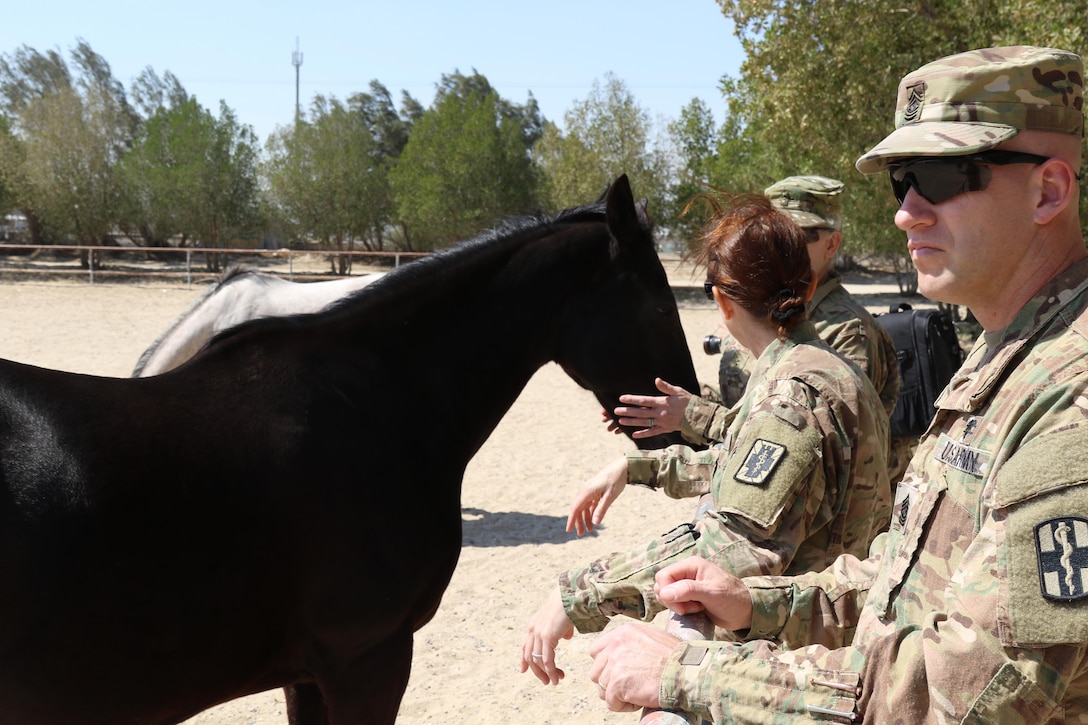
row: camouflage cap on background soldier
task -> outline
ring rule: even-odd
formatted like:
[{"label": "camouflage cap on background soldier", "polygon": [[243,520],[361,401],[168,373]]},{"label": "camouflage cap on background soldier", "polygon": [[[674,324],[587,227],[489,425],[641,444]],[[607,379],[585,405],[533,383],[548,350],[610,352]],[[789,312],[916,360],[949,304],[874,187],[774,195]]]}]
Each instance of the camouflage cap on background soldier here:
[{"label": "camouflage cap on background soldier", "polygon": [[1083,100],[1084,80],[1083,62],[1077,54],[1057,49],[1017,46],[970,51],[934,61],[905,76],[900,82],[895,117],[896,130],[856,161],[857,170],[867,174],[881,171],[893,159],[919,156],[959,156],[985,151],[1014,137],[1022,130],[1037,130],[1084,136]]},{"label": "camouflage cap on background soldier", "polygon": [[836,230],[841,230],[841,195],[844,186],[842,182],[827,177],[806,175],[787,177],[766,188],[763,193],[771,200],[774,207],[788,216],[802,228],[826,228]]}]

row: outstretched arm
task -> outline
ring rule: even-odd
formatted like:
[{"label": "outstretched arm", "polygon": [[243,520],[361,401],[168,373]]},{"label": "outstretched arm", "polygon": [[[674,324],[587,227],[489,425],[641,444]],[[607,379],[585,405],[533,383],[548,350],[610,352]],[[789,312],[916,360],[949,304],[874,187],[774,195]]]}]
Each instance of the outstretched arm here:
[{"label": "outstretched arm", "polygon": [[619,423],[626,426],[642,428],[632,434],[632,438],[646,438],[680,430],[685,411],[692,396],[687,390],[669,383],[657,377],[654,383],[663,396],[651,396],[627,394],[620,397],[620,402],[626,405],[613,409]]}]

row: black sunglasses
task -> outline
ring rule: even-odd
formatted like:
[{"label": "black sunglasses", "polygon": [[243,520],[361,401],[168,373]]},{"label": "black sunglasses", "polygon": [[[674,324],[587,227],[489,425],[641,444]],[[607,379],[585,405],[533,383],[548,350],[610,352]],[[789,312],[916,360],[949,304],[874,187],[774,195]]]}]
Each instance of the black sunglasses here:
[{"label": "black sunglasses", "polygon": [[820,241],[820,233],[825,231],[830,232],[834,230],[827,228],[804,228],[805,235],[808,243],[815,243]]},{"label": "black sunglasses", "polygon": [[714,284],[713,282],[704,282],[704,291],[708,299],[713,300],[714,298],[713,292]]},{"label": "black sunglasses", "polygon": [[988,165],[1005,165],[1026,163],[1038,165],[1048,161],[1048,157],[1013,151],[992,150],[970,155],[949,157],[920,157],[889,164],[888,168],[893,191],[898,202],[903,204],[910,187],[932,204],[939,204],[963,193],[983,190],[987,188],[992,176]]}]

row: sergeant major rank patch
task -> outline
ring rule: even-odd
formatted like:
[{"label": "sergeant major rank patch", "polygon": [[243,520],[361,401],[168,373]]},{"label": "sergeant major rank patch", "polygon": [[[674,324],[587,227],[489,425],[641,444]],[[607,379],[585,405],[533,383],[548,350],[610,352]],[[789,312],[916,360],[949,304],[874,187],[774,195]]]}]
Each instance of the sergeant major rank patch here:
[{"label": "sergeant major rank patch", "polygon": [[757,439],[753,444],[744,462],[733,476],[739,482],[750,484],[760,484],[767,480],[775,468],[785,455],[787,450],[784,446],[762,439]]},{"label": "sergeant major rank patch", "polygon": [[909,88],[909,96],[904,111],[902,123],[905,124],[915,123],[919,121],[922,108],[925,101],[927,86],[925,82],[919,82]]},{"label": "sergeant major rank patch", "polygon": [[1077,516],[1064,516],[1043,521],[1034,528],[1042,594],[1045,598],[1060,601],[1072,601],[1088,597],[1088,519]]}]

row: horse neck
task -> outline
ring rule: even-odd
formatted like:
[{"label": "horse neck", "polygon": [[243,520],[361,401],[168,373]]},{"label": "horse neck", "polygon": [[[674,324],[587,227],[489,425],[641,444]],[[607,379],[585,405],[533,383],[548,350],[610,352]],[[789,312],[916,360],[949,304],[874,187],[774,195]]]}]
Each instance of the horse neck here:
[{"label": "horse neck", "polygon": [[589,244],[566,244],[559,254],[550,243],[528,243],[502,263],[492,262],[446,286],[429,301],[411,303],[415,309],[411,316],[398,322],[399,335],[417,376],[426,379],[440,399],[452,393],[453,404],[434,407],[435,419],[428,420],[437,430],[463,441],[468,458],[480,448],[539,368],[555,358],[556,343],[571,280],[572,252]]}]

